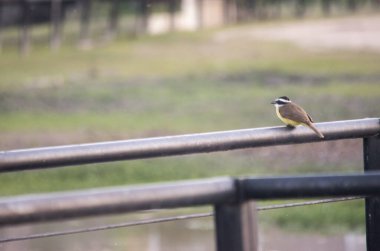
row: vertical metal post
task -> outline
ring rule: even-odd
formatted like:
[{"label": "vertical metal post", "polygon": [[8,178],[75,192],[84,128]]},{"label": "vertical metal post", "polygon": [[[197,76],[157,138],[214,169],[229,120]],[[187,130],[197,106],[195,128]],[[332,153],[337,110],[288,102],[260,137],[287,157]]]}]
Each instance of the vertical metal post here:
[{"label": "vertical metal post", "polygon": [[[366,229],[367,251],[376,251],[380,250],[380,197],[370,197],[365,199]],[[364,167],[365,171],[380,170],[380,136],[364,138],[363,146],[364,150]]]},{"label": "vertical metal post", "polygon": [[216,238],[216,243],[217,251],[257,251],[258,249],[257,220],[255,203],[246,201],[241,203],[225,204],[217,205],[214,207]]}]

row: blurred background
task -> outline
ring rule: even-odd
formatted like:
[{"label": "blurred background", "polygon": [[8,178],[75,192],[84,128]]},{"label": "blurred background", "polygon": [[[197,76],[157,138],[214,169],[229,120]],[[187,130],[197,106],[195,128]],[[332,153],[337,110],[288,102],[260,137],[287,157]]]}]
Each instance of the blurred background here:
[{"label": "blurred background", "polygon": [[[317,122],[379,117],[380,91],[380,0],[91,0],[0,0],[0,151],[15,149],[216,131],[281,125],[270,102],[277,97],[286,95],[306,109]],[[127,161],[45,170],[0,174],[0,197],[23,194],[223,176],[255,175],[260,176],[336,172],[359,172],[363,169],[362,140],[344,140],[329,142],[260,148],[236,151],[144,160]],[[352,201],[289,209],[260,212],[260,250],[365,250],[363,201]],[[144,250],[150,251],[171,250],[212,250],[214,246],[213,219],[200,219],[1,244],[1,250]],[[196,212],[208,212],[212,208],[197,208],[193,210],[175,210],[12,227],[0,229],[1,238],[45,232],[124,222],[129,220]]]}]

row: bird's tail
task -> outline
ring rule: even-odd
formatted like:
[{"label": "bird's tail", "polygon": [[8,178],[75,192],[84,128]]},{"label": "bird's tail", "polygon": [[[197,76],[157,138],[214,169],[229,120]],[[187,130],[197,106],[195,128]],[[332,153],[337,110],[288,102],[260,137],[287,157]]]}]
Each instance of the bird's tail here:
[{"label": "bird's tail", "polygon": [[324,135],[313,125],[315,124],[309,123],[305,125],[307,126],[315,132],[320,138],[324,138]]}]

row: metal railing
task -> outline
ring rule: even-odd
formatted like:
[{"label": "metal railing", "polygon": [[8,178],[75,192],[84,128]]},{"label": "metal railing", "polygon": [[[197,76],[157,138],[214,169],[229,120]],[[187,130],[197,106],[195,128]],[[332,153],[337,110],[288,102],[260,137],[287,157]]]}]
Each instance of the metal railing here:
[{"label": "metal railing", "polygon": [[[0,238],[0,244],[2,243],[36,239],[69,235],[99,231],[103,231],[108,230],[122,228],[152,224],[162,223],[183,220],[197,219],[201,218],[210,217],[214,216],[213,212],[203,212],[201,213],[197,213],[181,215],[177,215],[165,217],[152,218],[141,220],[136,220],[124,222],[113,224],[102,225],[83,228],[77,228],[73,229],[50,232],[39,233],[27,235],[19,235],[10,237]],[[310,201],[292,202],[280,204],[274,204],[265,206],[261,206],[257,207],[257,211],[262,211],[300,207],[317,205],[329,203],[333,203],[364,199],[364,196],[355,196],[351,197],[332,198],[312,200]]]},{"label": "metal railing", "polygon": [[[240,251],[257,250],[257,220],[254,200],[285,198],[306,198],[352,196],[366,196],[367,251],[380,250],[380,137],[380,120],[376,118],[322,123],[316,124],[325,136],[325,140],[333,140],[351,138],[364,138],[364,165],[365,173],[351,174],[337,174],[291,177],[243,178],[219,178],[144,186],[120,187],[86,190],[78,192],[66,192],[37,195],[20,196],[0,199],[0,225],[4,225],[65,219],[77,217],[128,212],[140,210],[209,205],[213,205],[215,222],[217,251],[232,250]],[[292,130],[282,127],[273,127],[187,135],[77,145],[30,149],[0,152],[0,170],[4,172],[79,164],[132,159],[228,150],[241,148],[322,141],[307,128],[299,128]]]},{"label": "metal railing", "polygon": [[24,169],[31,169],[94,163],[112,161],[158,157],[229,150],[236,149],[267,146],[289,144],[295,144],[331,140],[368,137],[379,133],[380,129],[379,118],[362,119],[320,123],[316,123],[317,126],[326,137],[322,140],[316,136],[310,129],[303,127],[292,130],[285,127],[272,127],[194,134],[118,141],[50,147],[7,151],[0,152],[0,172],[5,171],[18,171]]}]

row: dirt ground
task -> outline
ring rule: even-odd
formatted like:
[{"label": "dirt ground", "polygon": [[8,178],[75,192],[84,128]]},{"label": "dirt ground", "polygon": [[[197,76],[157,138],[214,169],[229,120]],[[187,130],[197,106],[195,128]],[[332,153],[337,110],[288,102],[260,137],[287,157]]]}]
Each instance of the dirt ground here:
[{"label": "dirt ground", "polygon": [[234,37],[239,37],[247,39],[259,39],[291,42],[303,48],[311,50],[337,49],[360,50],[368,50],[380,52],[380,15],[375,15],[338,18],[311,20],[306,20],[303,22],[285,22],[267,24],[260,27],[249,26],[221,32],[216,37],[217,40],[222,41]]}]

